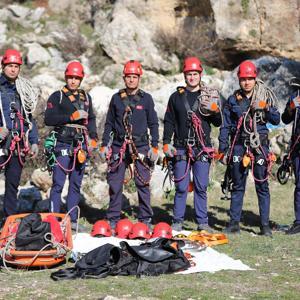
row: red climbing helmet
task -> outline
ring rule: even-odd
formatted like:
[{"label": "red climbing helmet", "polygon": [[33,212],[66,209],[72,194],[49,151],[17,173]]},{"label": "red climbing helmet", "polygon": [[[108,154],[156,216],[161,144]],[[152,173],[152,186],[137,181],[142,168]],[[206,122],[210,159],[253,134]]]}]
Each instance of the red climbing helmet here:
[{"label": "red climbing helmet", "polygon": [[184,73],[191,71],[197,71],[201,73],[203,70],[201,63],[201,61],[196,57],[188,57],[184,59],[183,72]]},{"label": "red climbing helmet", "polygon": [[157,237],[168,238],[168,239],[172,238],[172,229],[170,225],[164,222],[159,222],[161,223],[156,224],[153,230],[152,238],[159,238]]},{"label": "red climbing helmet", "polygon": [[131,231],[131,230],[133,226],[132,222],[128,219],[122,219],[117,222],[115,229],[115,235],[119,238],[124,238],[126,239]]},{"label": "red climbing helmet", "polygon": [[91,236],[96,237],[94,236],[99,236],[110,237],[112,235],[111,228],[109,224],[106,220],[99,220],[94,224],[91,232]]},{"label": "red climbing helmet", "polygon": [[239,67],[238,72],[238,78],[256,78],[257,76],[257,69],[256,67],[251,61],[247,60],[243,62],[242,62]]},{"label": "red climbing helmet", "polygon": [[83,78],[84,76],[84,69],[81,63],[77,61],[73,61],[69,63],[68,64],[65,71],[65,76],[76,76],[80,78]]},{"label": "red climbing helmet", "polygon": [[1,64],[2,63],[4,65],[8,64],[13,63],[21,65],[23,64],[22,57],[20,52],[14,49],[7,49],[4,54],[2,58]]},{"label": "red climbing helmet", "polygon": [[143,74],[142,67],[140,63],[140,62],[133,60],[129,60],[131,61],[126,62],[124,66],[123,73],[124,75],[128,75],[133,74],[141,76]]},{"label": "red climbing helmet", "polygon": [[141,222],[136,222],[138,223],[134,224],[129,234],[129,238],[131,239],[140,238],[149,239],[150,237],[150,232],[149,227],[145,224]]}]

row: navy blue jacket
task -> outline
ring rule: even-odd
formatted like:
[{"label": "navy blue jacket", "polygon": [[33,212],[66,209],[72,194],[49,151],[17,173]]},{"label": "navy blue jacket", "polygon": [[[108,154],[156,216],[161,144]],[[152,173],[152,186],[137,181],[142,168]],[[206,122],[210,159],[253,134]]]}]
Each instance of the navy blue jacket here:
[{"label": "navy blue jacket", "polygon": [[[158,140],[159,138],[158,125],[159,127],[157,114],[154,107],[154,102],[151,95],[139,89],[138,94],[138,100],[135,104],[135,108],[133,110],[131,119],[132,129],[132,133],[133,137],[138,139],[140,137],[146,136],[148,133],[148,129],[150,130],[151,142],[152,147],[158,147]],[[110,139],[110,133],[114,131],[114,136],[113,145],[120,146],[123,142],[125,133],[125,129],[123,123],[123,118],[126,106],[123,99],[121,97],[119,92],[112,96],[109,106],[107,114],[103,136],[102,141],[102,146],[106,146]],[[135,142],[136,146],[141,146],[149,144],[149,141],[143,140],[144,141]],[[129,96],[127,98],[131,101],[137,97]]]},{"label": "navy blue jacket", "polygon": [[[188,138],[188,134],[189,128],[187,112],[184,103],[183,95],[176,91],[170,96],[166,112],[164,118],[164,123],[163,144],[170,144],[173,137],[174,139],[174,147],[179,148],[185,149],[185,145],[181,142]],[[201,119],[202,124],[202,128],[205,136],[205,146],[211,146],[210,134],[211,132],[211,124],[217,127],[221,126],[222,121],[220,113],[212,114],[209,116],[204,116],[199,113],[199,111],[196,111],[197,116]],[[187,100],[189,104],[190,108],[192,108],[199,95],[199,91],[195,92],[191,92],[187,90],[185,90]]]},{"label": "navy blue jacket", "polygon": [[90,138],[94,139],[98,138],[97,134],[96,123],[96,117],[93,110],[92,99],[90,95],[86,94],[88,98],[84,101],[80,99],[79,93],[73,96],[77,99],[73,102],[61,91],[55,91],[49,98],[47,102],[47,108],[46,108],[44,121],[47,126],[55,126],[55,131],[59,132],[57,139],[62,142],[71,143],[73,142],[74,134],[77,130],[73,128],[72,129],[68,128],[70,134],[66,135],[60,134],[64,128],[64,125],[69,124],[73,124],[84,125],[84,120],[71,121],[71,115],[77,110],[84,110],[88,112],[88,120],[87,127]]},{"label": "navy blue jacket", "polygon": [[[235,93],[229,97],[224,106],[223,113],[223,124],[220,129],[219,140],[219,151],[223,153],[227,152],[229,148],[229,137],[231,137],[231,142],[236,132],[238,121],[241,116],[247,111],[250,105],[251,100],[245,96],[241,90],[240,90]],[[267,135],[269,131],[266,125],[267,122],[269,122],[273,125],[278,125],[280,122],[280,114],[276,107],[269,107],[269,111],[265,111],[265,116],[264,118],[265,122],[257,123],[257,130],[259,134],[265,134]],[[241,125],[240,133],[241,135],[245,134],[242,126]],[[241,100],[237,100],[237,92],[242,98]]]},{"label": "navy blue jacket", "polygon": [[[21,101],[18,93],[16,87],[15,83],[11,83],[3,74],[0,77],[0,83],[1,103],[5,120],[6,126],[10,131],[15,123],[11,117],[11,103],[14,102],[16,103],[15,107],[22,113],[25,118],[25,113],[21,106]],[[32,115],[29,115],[29,119],[32,124],[32,128],[29,133],[29,140],[30,144],[38,144],[38,134],[37,127],[35,122],[32,118]],[[25,119],[24,127],[24,131],[28,131],[28,125]],[[0,118],[0,126],[4,126],[4,123],[2,119],[2,112]],[[20,128],[20,124],[17,118],[18,129]]]},{"label": "navy blue jacket", "polygon": [[[291,115],[288,110],[294,98],[298,96],[298,91],[291,96],[286,104],[286,106],[281,118],[283,123],[288,124],[294,121],[293,126],[292,135],[292,139],[294,136],[298,136],[300,133],[300,110],[299,108],[291,110]],[[296,109],[297,111],[297,116],[295,120],[296,113]]]}]

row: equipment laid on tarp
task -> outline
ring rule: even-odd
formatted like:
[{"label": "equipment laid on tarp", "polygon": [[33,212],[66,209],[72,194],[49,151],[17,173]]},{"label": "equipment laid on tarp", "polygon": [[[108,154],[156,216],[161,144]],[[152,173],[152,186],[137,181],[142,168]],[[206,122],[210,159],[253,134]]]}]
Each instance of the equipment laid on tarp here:
[{"label": "equipment laid on tarp", "polygon": [[7,264],[23,268],[34,267],[50,267],[58,264],[64,261],[67,253],[73,248],[71,225],[70,217],[66,214],[52,213],[35,213],[31,214],[24,214],[12,215],[8,217],[1,232],[0,241],[0,255],[5,267]]},{"label": "equipment laid on tarp", "polygon": [[122,241],[119,248],[111,244],[105,244],[89,252],[76,262],[75,267],[57,271],[51,274],[52,279],[57,280],[83,278],[103,278],[109,275],[118,275],[155,276],[163,274],[173,273],[180,270],[187,270],[191,265],[181,249],[183,242],[164,238],[159,238],[154,240],[146,242],[137,246],[130,246],[127,242]]},{"label": "equipment laid on tarp", "polygon": [[[189,260],[191,267],[184,271],[177,272],[176,274],[181,274],[201,272],[213,272],[223,270],[252,270],[251,268],[239,260],[234,259],[225,254],[219,252],[206,245],[202,242],[183,239],[185,246],[181,245],[181,248],[184,253],[185,257]],[[78,233],[73,241],[74,243],[71,255],[75,262],[81,259],[85,254],[103,245],[108,244],[120,247],[120,243],[124,241],[132,246],[137,246],[146,242],[143,240],[127,240],[114,237],[104,237],[100,238],[92,237],[86,233]],[[181,234],[188,237],[192,232],[188,231],[174,232],[176,234]],[[151,238],[148,242],[153,241]]]}]

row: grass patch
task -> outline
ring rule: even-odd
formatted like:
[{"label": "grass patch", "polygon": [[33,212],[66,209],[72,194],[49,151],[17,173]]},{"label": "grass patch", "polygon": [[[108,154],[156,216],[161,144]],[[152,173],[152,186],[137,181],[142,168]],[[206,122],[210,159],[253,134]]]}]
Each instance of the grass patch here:
[{"label": "grass patch", "polygon": [[[242,230],[241,235],[235,236],[229,236],[229,244],[215,247],[217,251],[227,254],[235,259],[239,259],[256,270],[252,271],[222,271],[214,273],[202,273],[187,275],[165,275],[157,277],[144,277],[140,278],[119,276],[100,279],[80,280],[55,282],[50,279],[50,275],[53,270],[46,270],[38,272],[15,271],[7,274],[3,269],[0,275],[2,297],[12,299],[59,299],[67,297],[73,299],[100,299],[108,294],[119,298],[134,299],[141,297],[148,299],[284,299],[300,299],[300,287],[299,276],[300,268],[299,235],[288,236],[281,232],[273,232],[273,239],[256,235],[259,230],[259,217],[257,199],[253,182],[249,177],[244,202],[241,226]],[[294,220],[293,207],[293,184],[290,180],[287,185],[283,186],[270,179],[271,199],[271,220],[280,224],[289,224]],[[227,214],[230,202],[220,200],[221,192],[219,187],[209,189],[208,196],[209,216],[215,229],[220,230],[224,227],[229,218]],[[171,192],[168,199],[151,199],[155,215],[155,222],[162,220],[170,221],[172,212],[174,192]],[[190,193],[187,202],[185,227],[195,229],[192,192]],[[211,177],[213,181],[220,182],[223,175],[223,167],[218,165],[211,169]],[[67,266],[73,266],[69,262]]]},{"label": "grass patch", "polygon": [[247,15],[249,8],[249,0],[241,0],[241,5],[244,15]]}]

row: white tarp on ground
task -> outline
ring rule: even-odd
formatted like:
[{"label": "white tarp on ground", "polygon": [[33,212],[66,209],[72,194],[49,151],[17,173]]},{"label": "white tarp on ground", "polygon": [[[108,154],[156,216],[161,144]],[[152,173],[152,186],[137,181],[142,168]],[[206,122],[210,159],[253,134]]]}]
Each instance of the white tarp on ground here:
[{"label": "white tarp on ground", "polygon": [[[208,247],[201,251],[197,251],[189,250],[188,252],[194,256],[193,260],[196,265],[186,270],[176,274],[187,274],[199,272],[214,272],[222,270],[252,270],[251,268],[243,263],[239,260],[235,260],[227,255],[219,252],[214,249]],[[73,235],[73,244],[72,257],[75,258],[80,254],[84,254],[98,247],[108,243],[119,246],[120,242],[125,240],[113,237],[101,237],[103,238],[92,237],[86,233],[78,233],[76,237]],[[130,245],[138,245],[144,242],[140,240],[126,240]]]}]

